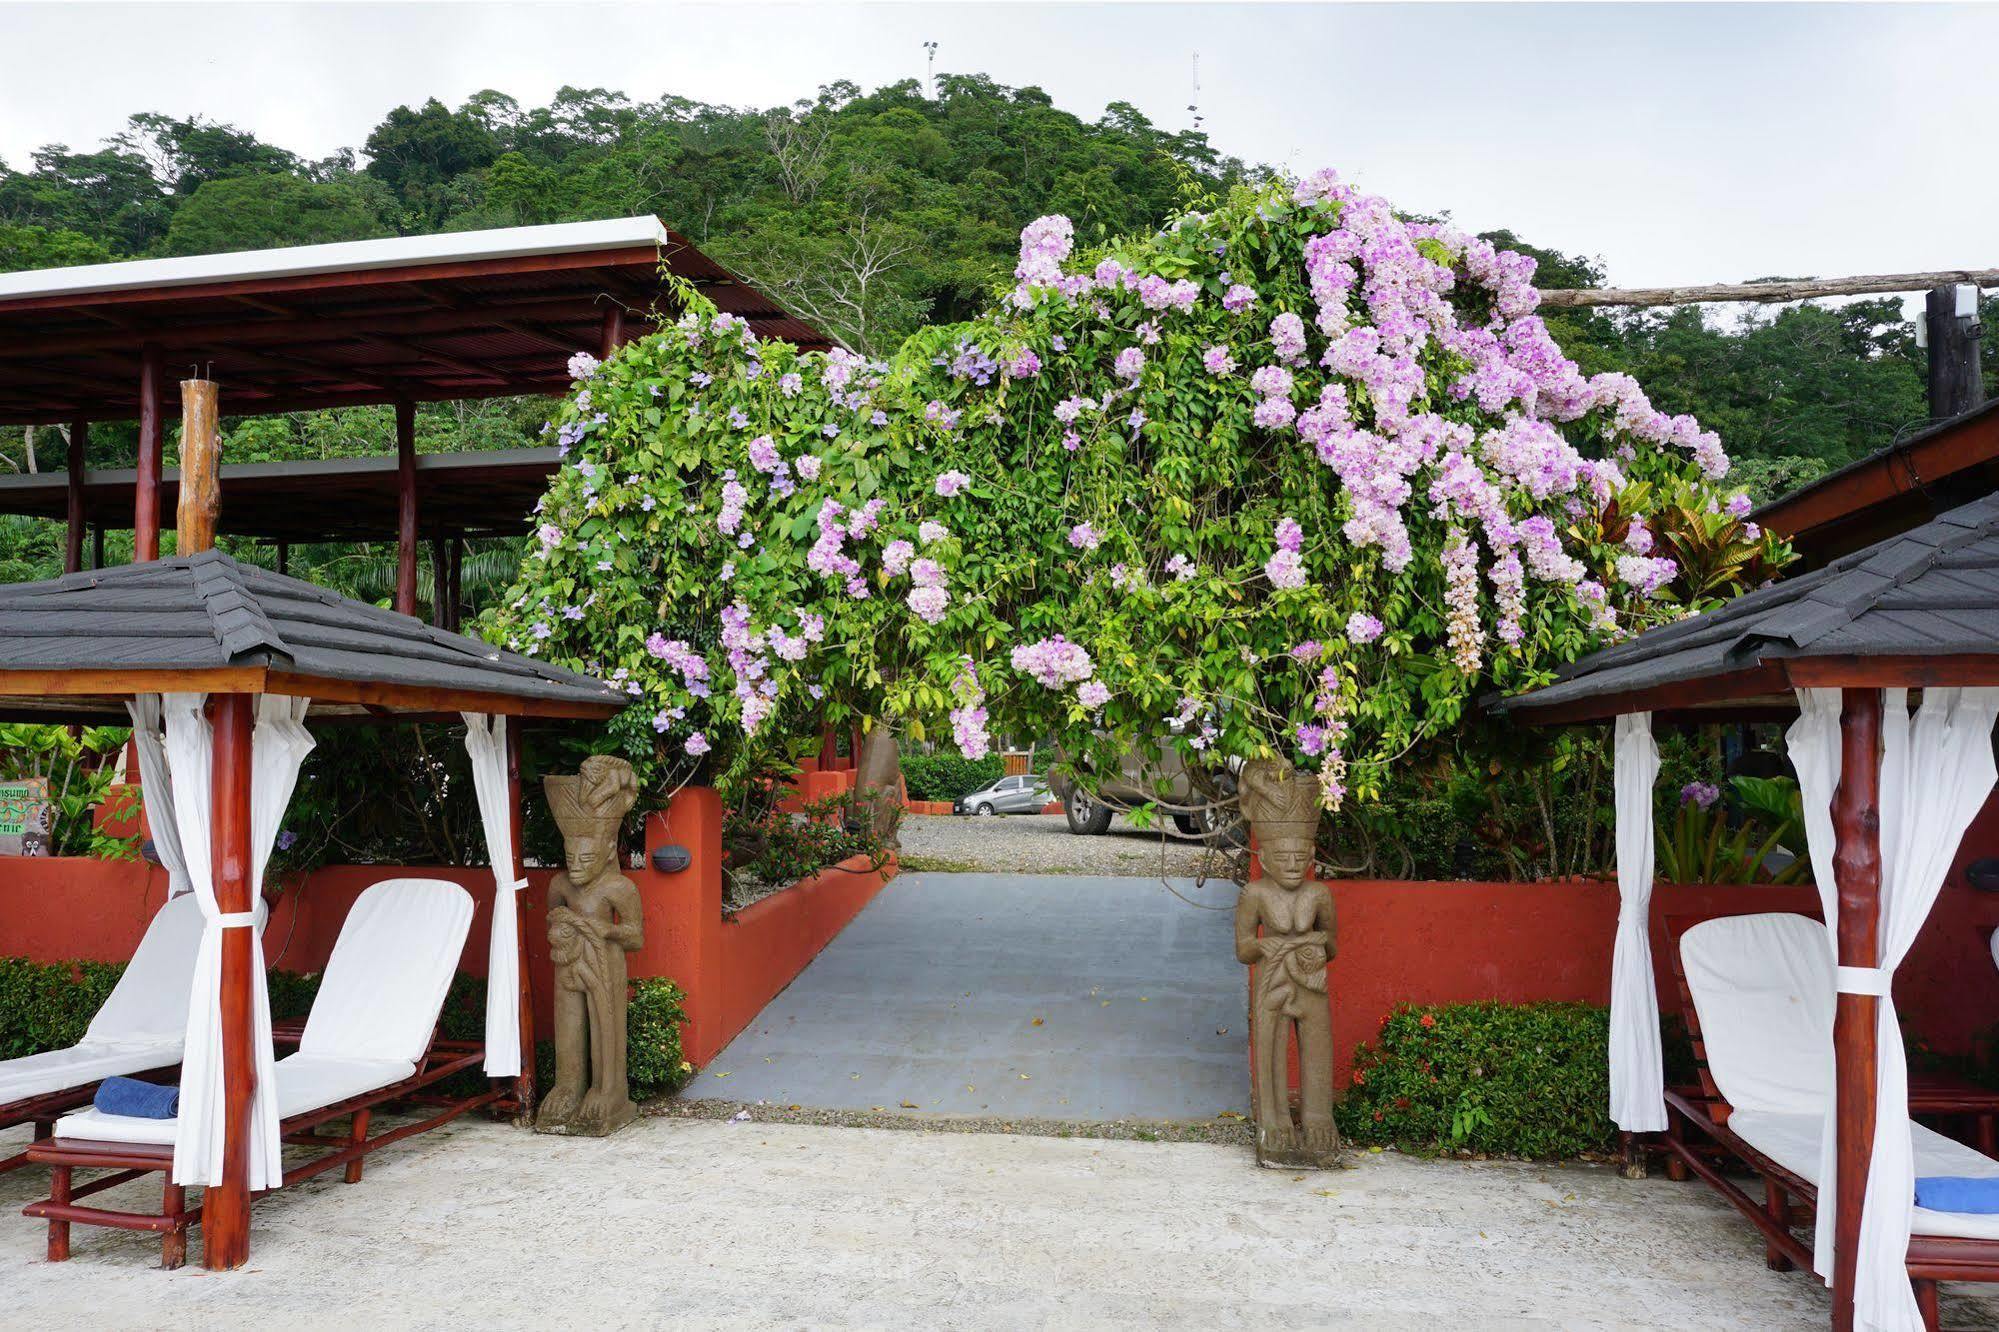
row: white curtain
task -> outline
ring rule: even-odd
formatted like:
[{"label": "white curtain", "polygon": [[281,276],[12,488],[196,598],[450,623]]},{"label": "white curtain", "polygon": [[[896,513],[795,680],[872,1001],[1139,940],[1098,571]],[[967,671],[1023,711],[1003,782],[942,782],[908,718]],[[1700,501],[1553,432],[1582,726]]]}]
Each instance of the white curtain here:
[{"label": "white curtain", "polygon": [[192,890],[176,822],[173,785],[164,747],[161,695],[145,693],[128,701],[127,708],[133,723],[132,736],[139,759],[142,798],[157,858],[170,875],[169,898],[175,898]]},{"label": "white curtain", "polygon": [[484,1072],[490,1077],[514,1077],[521,1072],[519,1014],[519,930],[516,894],[527,882],[517,876],[507,764],[506,717],[465,712],[466,740],[495,888],[488,956]]},{"label": "white curtain", "polygon": [[[181,1102],[176,1131],[173,1177],[179,1184],[212,1186],[221,1183],[225,1129],[220,986],[223,931],[230,928],[250,928],[252,976],[251,1046],[255,1065],[255,1085],[249,1120],[248,1187],[252,1190],[281,1188],[283,1175],[262,933],[261,879],[302,762],[313,743],[302,724],[307,700],[260,697],[252,737],[251,810],[252,819],[253,911],[225,916],[216,900],[211,855],[197,855],[185,864],[206,923],[196,962],[182,1062]],[[213,735],[199,693],[164,694],[165,755],[176,778],[174,816],[182,847],[211,848]]]},{"label": "white curtain", "polygon": [[[1879,948],[1878,967],[1839,967],[1837,986],[1842,992],[1877,995],[1876,1126],[1864,1203],[1854,1290],[1856,1327],[1876,1332],[1919,1332],[1923,1326],[1906,1273],[1905,1258],[1913,1217],[1914,1168],[1908,1115],[1906,1057],[1892,994],[1892,974],[1904,959],[1934,904],[1967,828],[1999,780],[1992,749],[1993,725],[1999,713],[1999,689],[1928,689],[1912,721],[1906,689],[1886,689],[1881,734]],[[1842,771],[1839,689],[1798,690],[1801,714],[1786,738],[1799,777],[1812,860],[1830,940],[1837,947],[1838,910],[1831,803]],[[1822,1143],[1814,1267],[1829,1280],[1833,1267],[1837,1108],[1829,1097]]]},{"label": "white curtain", "polygon": [[1622,1131],[1655,1132],[1666,1129],[1660,1024],[1649,935],[1649,914],[1654,878],[1654,788],[1660,762],[1649,713],[1632,713],[1616,717],[1614,749],[1616,848],[1620,901],[1611,983],[1609,1066],[1611,1118]]}]

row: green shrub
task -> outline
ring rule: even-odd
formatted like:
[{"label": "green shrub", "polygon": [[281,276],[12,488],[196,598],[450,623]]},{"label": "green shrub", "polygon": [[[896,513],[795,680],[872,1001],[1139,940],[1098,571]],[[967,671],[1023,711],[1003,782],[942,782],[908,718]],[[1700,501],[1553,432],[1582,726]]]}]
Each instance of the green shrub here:
[{"label": "green shrub", "polygon": [[[0,957],[0,1060],[74,1045],[121,976],[125,963],[36,963],[20,958]],[[686,1020],[684,992],[671,979],[647,978],[634,981],[627,1015],[630,1095],[642,1101],[676,1091],[695,1071],[682,1054],[681,1026]],[[484,1035],[486,981],[461,972],[454,976],[439,1019],[444,1038],[476,1041]],[[267,975],[273,1021],[307,1016],[320,985],[321,974],[274,971]],[[475,1071],[455,1076],[438,1090],[467,1095],[484,1085],[484,1077]],[[553,1075],[553,1044],[541,1041],[537,1048],[538,1085],[546,1089]]]},{"label": "green shrub", "polygon": [[1608,1116],[1607,1009],[1584,1003],[1472,1004],[1398,1008],[1383,1024],[1378,1040],[1358,1049],[1351,1086],[1337,1113],[1343,1134],[1357,1145],[1392,1145],[1407,1151],[1461,1151],[1482,1155],[1542,1159],[1568,1158],[1611,1147],[1615,1133]]},{"label": "green shrub", "polygon": [[949,801],[990,784],[1003,776],[1003,761],[998,755],[992,755],[980,760],[968,760],[954,753],[941,752],[928,755],[904,755],[900,761],[909,800]]},{"label": "green shrub", "polygon": [[681,1034],[687,1016],[684,1007],[685,993],[675,982],[664,978],[647,978],[633,982],[627,1017],[628,1049],[628,1082],[632,1098],[642,1101],[676,1091],[696,1070],[683,1056]]}]

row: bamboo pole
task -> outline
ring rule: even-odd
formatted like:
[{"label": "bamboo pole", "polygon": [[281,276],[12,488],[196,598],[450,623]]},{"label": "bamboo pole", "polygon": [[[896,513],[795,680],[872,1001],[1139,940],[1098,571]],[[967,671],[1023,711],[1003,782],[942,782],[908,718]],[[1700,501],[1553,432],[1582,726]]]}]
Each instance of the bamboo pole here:
[{"label": "bamboo pole", "polygon": [[190,379],[181,381],[182,415],[181,456],[176,529],[176,549],[180,555],[191,555],[214,547],[221,500],[220,487],[219,386],[212,380]]},{"label": "bamboo pole", "polygon": [[1805,279],[1735,284],[1715,284],[1652,288],[1546,289],[1539,293],[1542,309],[1615,306],[1636,307],[1735,302],[1766,303],[1852,295],[1910,293],[1952,283],[1971,284],[1984,288],[1999,287],[1999,269],[1965,269],[1930,272],[1861,276],[1832,279]]},{"label": "bamboo pole", "polygon": [[134,562],[155,561],[159,556],[159,489],[162,469],[163,425],[160,409],[160,384],[164,373],[162,351],[156,343],[142,347],[139,393],[139,433],[135,483]]}]

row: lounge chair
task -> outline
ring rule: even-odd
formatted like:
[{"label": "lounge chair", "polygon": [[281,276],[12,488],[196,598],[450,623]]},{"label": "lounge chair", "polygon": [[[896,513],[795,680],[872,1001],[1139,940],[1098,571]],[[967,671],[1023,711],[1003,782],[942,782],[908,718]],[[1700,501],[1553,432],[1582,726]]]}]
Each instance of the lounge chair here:
[{"label": "lounge chair", "polygon": [[[484,1055],[480,1041],[442,1041],[435,1029],[474,911],[465,889],[441,880],[400,879],[375,884],[359,896],[342,927],[295,1053],[275,1063],[275,1091],[284,1142],[328,1149],[284,1171],[287,1186],[342,1165],[348,1183],[360,1182],[364,1155],[500,1099],[506,1091],[490,1085],[466,1098],[418,1094],[456,1073],[478,1068]],[[67,1259],[72,1222],[162,1233],[162,1265],[177,1268],[185,1259],[188,1229],[201,1217],[171,1174],[176,1121],[107,1115],[93,1107],[62,1117],[51,1139],[30,1146],[29,1159],[52,1166],[51,1197],[24,1207],[24,1214],[48,1220],[48,1258]],[[166,1172],[162,1210],[153,1215],[80,1206],[76,1200],[155,1171]],[[396,1100],[420,1100],[438,1113],[369,1137],[371,1111]],[[113,1173],[78,1186],[72,1174],[79,1167],[109,1168]],[[319,1126],[339,1118],[351,1120],[346,1133],[318,1134]]]},{"label": "lounge chair", "polygon": [[[1774,1270],[1812,1266],[1811,1247],[1792,1233],[1790,1225],[1816,1204],[1824,1110],[1833,1094],[1832,1017],[1835,1003],[1833,962],[1822,924],[1795,914],[1763,914],[1717,918],[1692,927],[1680,937],[1676,971],[1689,1002],[1687,1020],[1700,1070],[1701,1090],[1669,1090],[1667,1146],[1678,1178],[1691,1171],[1717,1190],[1761,1230],[1766,1240],[1766,1263]],[[1999,1216],[1943,1212],[1917,1207],[1906,1262],[1927,1327],[1937,1328],[1937,1280],[1999,1281]],[[1916,1176],[1999,1177],[1999,1160],[1911,1121]],[[1722,1171],[1730,1154],[1763,1178],[1765,1197],[1760,1205]]]},{"label": "lounge chair", "polygon": [[[180,1063],[193,972],[204,923],[192,893],[167,901],[153,917],[122,976],[76,1045],[0,1062],[0,1129],[32,1122],[37,1140],[46,1138],[59,1115],[89,1101],[103,1077],[165,1074]],[[0,1174],[30,1163],[26,1152],[0,1159]]]}]

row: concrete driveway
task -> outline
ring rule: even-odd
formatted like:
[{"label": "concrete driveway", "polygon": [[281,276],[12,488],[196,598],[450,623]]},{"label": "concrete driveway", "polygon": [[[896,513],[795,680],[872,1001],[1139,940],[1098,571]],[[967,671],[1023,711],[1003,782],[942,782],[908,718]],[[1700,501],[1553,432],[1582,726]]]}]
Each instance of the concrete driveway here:
[{"label": "concrete driveway", "polygon": [[1135,878],[915,872],[898,877],[681,1095],[864,1112],[879,1108],[944,1114],[1080,1120],[1196,1120],[1248,1109],[1245,972],[1232,953],[1233,884]]}]

